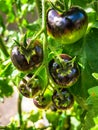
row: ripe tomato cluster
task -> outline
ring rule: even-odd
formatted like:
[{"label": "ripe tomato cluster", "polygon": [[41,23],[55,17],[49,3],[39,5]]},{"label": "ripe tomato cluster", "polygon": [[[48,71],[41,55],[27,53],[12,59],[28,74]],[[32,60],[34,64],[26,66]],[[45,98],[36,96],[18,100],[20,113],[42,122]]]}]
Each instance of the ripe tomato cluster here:
[{"label": "ripe tomato cluster", "polygon": [[[32,71],[35,70],[42,65],[43,59],[43,48],[41,42],[37,40],[35,40],[33,44],[33,47],[28,49],[22,46],[18,47],[18,46],[13,47],[13,48],[11,52],[11,58],[12,62],[17,69],[21,71],[28,71],[32,73],[27,74],[20,82],[18,88],[21,94],[26,97],[29,98],[33,98],[33,102],[37,107],[42,108],[46,108],[52,106],[57,109],[66,109],[71,107],[74,101],[74,99],[73,95],[69,92],[69,87],[73,86],[77,81],[79,77],[80,73],[78,64],[76,63],[75,56],[73,59],[70,55],[66,54],[60,54],[55,56],[50,60],[48,62],[48,69],[47,73],[48,81],[48,85],[44,88],[41,83],[41,79],[40,75],[33,76],[36,71]],[[58,13],[55,9],[49,9],[47,13],[47,30],[48,34],[52,34],[50,35],[57,40],[60,40],[61,43],[70,44],[71,44],[77,41],[81,38],[83,37],[84,33],[86,30],[88,22],[86,13],[82,8],[78,7],[73,7],[66,12],[62,14]],[[29,58],[27,58],[28,54],[30,54]]]}]

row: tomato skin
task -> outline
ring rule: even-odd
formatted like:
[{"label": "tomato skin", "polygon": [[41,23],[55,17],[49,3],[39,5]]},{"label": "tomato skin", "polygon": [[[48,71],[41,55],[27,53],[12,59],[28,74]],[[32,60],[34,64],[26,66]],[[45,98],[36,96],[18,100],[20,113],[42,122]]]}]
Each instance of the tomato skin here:
[{"label": "tomato skin", "polygon": [[21,71],[25,71],[30,69],[34,64],[35,63],[32,63],[31,59],[29,63],[28,63],[24,55],[20,53],[18,46],[16,46],[12,49],[11,54],[11,58],[12,62],[17,69]]},{"label": "tomato skin", "polygon": [[36,107],[41,109],[45,109],[47,107],[47,103],[44,103],[45,100],[47,100],[43,98],[42,101],[39,101],[39,99],[37,99],[41,97],[36,97],[37,98],[33,98],[33,102]]},{"label": "tomato skin", "polygon": [[72,59],[73,58],[66,54],[61,54],[60,57],[63,61],[63,63],[56,63],[58,62],[53,59],[49,62],[49,67],[48,65],[50,75],[56,84],[60,85],[62,89],[64,87],[66,88],[71,86],[76,83],[77,79],[78,81],[79,73],[79,69],[76,63],[72,63],[70,62]]},{"label": "tomato skin", "polygon": [[45,109],[49,107],[51,101],[48,99],[49,98],[45,96],[41,98],[42,97],[38,96],[34,98],[33,97],[33,102],[35,106],[41,109]]},{"label": "tomato skin", "polygon": [[79,39],[83,37],[83,36],[86,31],[88,23],[88,18],[86,12],[81,8],[77,6],[76,7],[72,7],[66,12],[62,14],[58,13],[55,9],[50,9],[47,13],[47,28],[48,32],[50,35],[51,36],[57,40],[58,40],[62,43],[66,44],[70,44],[75,42],[79,40]]},{"label": "tomato skin", "polygon": [[63,88],[62,91],[61,89],[59,94],[57,91],[54,91],[52,98],[52,101],[54,105],[57,109],[65,110],[66,109],[71,108],[74,102],[74,98],[72,94],[67,90],[69,89]]},{"label": "tomato skin", "polygon": [[[34,48],[33,46],[32,52],[34,52],[34,54],[31,54],[31,56],[29,62],[27,60],[25,56],[25,55],[20,52],[20,48],[18,46],[14,46],[12,49],[11,54],[11,58],[12,62],[17,69],[21,71],[27,71],[33,68],[33,67],[37,67],[42,63],[43,57],[43,51],[41,46],[39,42],[37,40],[34,44]],[[24,51],[29,51],[27,50],[26,50]]]},{"label": "tomato skin", "polygon": [[[41,43],[37,40],[34,42],[34,46],[33,50],[35,51],[35,55],[32,56],[32,60],[34,61],[35,66],[39,66],[42,62],[43,58],[43,51]],[[35,56],[35,60],[34,58]]]}]

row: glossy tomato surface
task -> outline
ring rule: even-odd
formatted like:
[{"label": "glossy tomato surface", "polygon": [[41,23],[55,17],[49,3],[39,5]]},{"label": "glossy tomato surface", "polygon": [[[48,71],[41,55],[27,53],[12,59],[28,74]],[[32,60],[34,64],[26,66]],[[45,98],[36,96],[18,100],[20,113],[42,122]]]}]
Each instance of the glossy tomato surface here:
[{"label": "glossy tomato surface", "polygon": [[[26,71],[32,69],[32,68],[37,66],[37,67],[42,63],[43,57],[43,50],[39,42],[35,42],[37,43],[34,43],[34,46],[32,50],[29,62],[27,60],[25,54],[21,54],[23,53],[21,52],[19,47],[17,46],[13,47],[11,53],[11,58],[12,62],[17,69],[21,71]],[[25,50],[25,53],[29,53],[27,51],[29,50]]]},{"label": "glossy tomato surface", "polygon": [[83,37],[86,31],[88,23],[88,18],[86,12],[80,7],[76,6],[71,8],[66,12],[62,14],[58,12],[54,9],[50,9],[47,13],[47,28],[48,32],[50,35],[51,36],[57,40],[58,40],[62,43],[66,44],[70,44],[75,42],[79,40],[79,39]]}]

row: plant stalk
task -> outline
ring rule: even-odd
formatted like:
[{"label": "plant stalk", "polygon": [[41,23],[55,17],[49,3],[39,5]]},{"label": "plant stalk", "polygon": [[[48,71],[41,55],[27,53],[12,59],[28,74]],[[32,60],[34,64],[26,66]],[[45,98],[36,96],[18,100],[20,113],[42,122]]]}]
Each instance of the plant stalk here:
[{"label": "plant stalk", "polygon": [[44,61],[43,61],[47,69],[47,64],[48,66],[47,61],[48,53],[47,55],[48,50],[47,45],[47,33],[46,20],[46,13],[45,4],[45,0],[42,0],[42,22],[43,36],[43,53]]},{"label": "plant stalk", "polygon": [[42,29],[35,35],[36,36],[32,38],[30,44],[29,43],[26,49],[30,48],[31,47],[33,42],[35,41],[33,40],[36,40],[39,35],[43,32],[43,29]]},{"label": "plant stalk", "polygon": [[2,51],[5,56],[5,57],[9,57],[9,54],[3,41],[1,37],[0,38],[0,47]]},{"label": "plant stalk", "polygon": [[22,96],[23,95],[19,94],[18,101],[18,108],[19,120],[20,125],[21,127],[23,123],[22,114],[22,107],[21,109],[22,101]]},{"label": "plant stalk", "polygon": [[[46,71],[47,76],[48,74],[48,47],[47,34],[47,25],[46,14],[45,1],[46,0],[42,0],[42,22],[43,36],[43,66],[44,64]],[[47,77],[47,85],[48,83],[48,75]],[[46,84],[45,88],[46,90],[46,86],[47,86]]]},{"label": "plant stalk", "polygon": [[34,74],[30,80],[29,83],[33,81],[33,79],[43,68],[44,66],[48,75],[48,62],[47,57],[48,59],[48,53],[47,40],[47,33],[46,20],[46,13],[45,4],[45,0],[42,0],[42,28],[35,37],[36,38],[32,39],[32,43],[34,39],[35,40],[42,32],[43,36],[43,60],[42,64]]},{"label": "plant stalk", "polygon": [[36,0],[36,4],[38,12],[39,18],[43,17],[42,16],[42,11],[41,0]]}]

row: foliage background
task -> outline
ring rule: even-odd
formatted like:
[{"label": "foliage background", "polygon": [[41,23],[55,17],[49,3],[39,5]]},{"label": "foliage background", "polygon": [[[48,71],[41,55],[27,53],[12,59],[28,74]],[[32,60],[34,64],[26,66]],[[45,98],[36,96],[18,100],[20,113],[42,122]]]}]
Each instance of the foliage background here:
[{"label": "foliage background", "polygon": [[[58,53],[58,54],[62,52],[70,55],[74,57],[75,55],[77,58],[77,60],[80,66],[81,75],[78,81],[75,85],[70,88],[70,90],[74,96],[76,101],[72,109],[65,111],[57,111],[55,112],[50,110],[50,109],[45,112],[47,118],[51,125],[50,129],[63,130],[64,128],[64,130],[68,128],[71,130],[76,130],[80,129],[87,130],[91,129],[92,130],[97,130],[98,128],[98,72],[98,1],[96,0],[82,0],[75,1],[77,0],[71,0],[72,5],[78,5],[84,8],[84,9],[87,13],[88,17],[88,22],[89,22],[87,31],[84,37],[75,43],[71,45],[63,45],[63,50],[58,47],[60,43],[58,43],[52,39],[48,41],[54,48],[57,47]],[[8,97],[12,95],[13,91],[13,87],[18,85],[19,82],[26,73],[19,72],[12,64],[10,57],[10,53],[11,49],[14,44],[14,40],[20,41],[25,33],[26,33],[28,38],[29,37],[35,36],[41,26],[41,19],[38,14],[35,0],[3,0],[5,1],[0,0],[0,101],[2,101],[4,97]],[[21,129],[37,129],[33,126],[34,127],[27,127],[27,124],[29,120],[33,122],[33,123],[41,119],[42,114],[44,110],[38,110],[36,114],[34,110],[30,113],[24,113],[22,114],[24,122],[22,124]],[[7,126],[3,128],[7,129],[17,129],[19,125],[19,118],[17,121],[12,122]],[[45,1],[47,1],[46,6],[47,9],[51,7],[51,5],[48,0]],[[68,4],[68,1],[70,4],[70,0],[64,0],[64,2]],[[56,0],[53,0],[54,4],[58,4]],[[27,117],[24,121],[24,118],[27,114]],[[40,5],[41,1],[39,1],[39,6]],[[21,114],[19,117],[21,118]],[[40,10],[41,12],[41,7]]]}]

